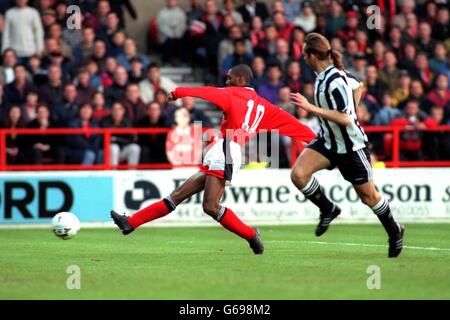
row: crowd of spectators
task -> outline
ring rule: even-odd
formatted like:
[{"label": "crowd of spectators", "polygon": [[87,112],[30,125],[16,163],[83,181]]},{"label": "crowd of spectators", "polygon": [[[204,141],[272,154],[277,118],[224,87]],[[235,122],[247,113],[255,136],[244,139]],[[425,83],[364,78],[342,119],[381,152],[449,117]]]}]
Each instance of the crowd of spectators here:
[{"label": "crowd of spectators", "polygon": [[[334,0],[282,0],[267,2],[248,0],[192,0],[188,8],[183,9],[176,0],[167,0],[166,5],[154,14],[149,30],[151,57],[160,52],[162,64],[176,66],[188,64],[203,70],[205,84],[223,85],[227,70],[236,64],[245,63],[251,66],[255,75],[253,85],[260,95],[289,112],[318,131],[318,120],[303,110],[297,109],[288,100],[290,92],[300,92],[313,102],[315,73],[306,65],[302,53],[305,34],[313,31],[322,33],[330,39],[333,48],[343,53],[346,67],[366,85],[357,113],[362,125],[397,125],[409,129],[401,135],[401,157],[407,160],[450,160],[450,140],[448,132],[423,132],[424,129],[450,123],[450,26],[448,1],[444,0],[403,0],[399,1],[379,0],[342,1]],[[145,128],[178,127],[170,137],[187,130],[185,125],[199,119],[208,128],[213,122],[195,106],[194,99],[184,99],[175,104],[166,102],[167,93],[176,88],[176,83],[161,75],[160,65],[148,55],[138,51],[137,41],[128,35],[123,12],[128,11],[132,19],[138,16],[130,0],[1,0],[0,5],[0,39],[2,52],[0,70],[0,114],[3,128],[123,128],[136,127]],[[31,138],[10,133],[7,138],[7,160],[9,164],[26,163],[65,163],[94,164],[103,162],[102,136],[97,135],[75,135],[65,136],[37,135]],[[111,142],[111,164],[162,163],[174,157],[164,149],[176,144],[166,142],[166,135],[113,135]],[[372,151],[381,159],[391,159],[392,135],[371,133]],[[372,4],[378,5],[381,12],[379,26],[370,28],[366,7]],[[67,8],[74,3],[82,10],[68,13]],[[289,157],[287,150],[280,156]]]}]

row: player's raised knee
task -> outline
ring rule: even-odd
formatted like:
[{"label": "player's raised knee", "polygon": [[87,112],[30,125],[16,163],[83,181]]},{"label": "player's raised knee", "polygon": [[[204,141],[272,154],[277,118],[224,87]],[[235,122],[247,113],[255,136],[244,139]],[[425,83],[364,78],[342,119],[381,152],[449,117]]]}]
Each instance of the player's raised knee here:
[{"label": "player's raised knee", "polygon": [[303,187],[307,184],[311,177],[311,175],[306,173],[304,170],[298,168],[291,171],[291,173],[290,178],[291,176],[291,181],[298,187]]},{"label": "player's raised knee", "polygon": [[213,217],[217,216],[218,213],[220,209],[220,205],[213,203],[207,202],[203,202],[203,211],[207,214]]}]

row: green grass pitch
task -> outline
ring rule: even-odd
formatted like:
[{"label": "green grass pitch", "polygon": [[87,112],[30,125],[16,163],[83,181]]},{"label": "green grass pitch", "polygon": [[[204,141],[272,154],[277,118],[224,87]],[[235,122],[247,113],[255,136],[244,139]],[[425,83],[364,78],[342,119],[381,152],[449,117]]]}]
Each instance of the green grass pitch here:
[{"label": "green grass pitch", "polygon": [[[407,224],[405,239],[406,248],[398,259],[387,259],[387,242],[381,225],[346,225],[340,224],[332,226],[328,233],[319,239],[313,235],[314,225],[260,227],[266,250],[264,256],[256,256],[252,254],[246,242],[219,227],[193,228],[143,228],[126,237],[122,236],[117,229],[82,229],[77,237],[68,241],[59,240],[47,229],[0,229],[0,299],[450,299],[450,224]],[[71,265],[78,265],[81,271],[81,290],[66,289],[67,268]],[[367,289],[368,269],[371,265],[379,266],[381,274],[381,289]]]}]

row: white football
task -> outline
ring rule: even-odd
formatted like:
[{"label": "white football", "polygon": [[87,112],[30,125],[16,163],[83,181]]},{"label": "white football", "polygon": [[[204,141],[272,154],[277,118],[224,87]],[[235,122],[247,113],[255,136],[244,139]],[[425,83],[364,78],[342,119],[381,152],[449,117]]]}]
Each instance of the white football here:
[{"label": "white football", "polygon": [[54,234],[61,239],[66,240],[70,239],[77,235],[80,229],[80,222],[76,215],[72,213],[68,212],[60,212],[53,217],[52,222],[52,229]]}]

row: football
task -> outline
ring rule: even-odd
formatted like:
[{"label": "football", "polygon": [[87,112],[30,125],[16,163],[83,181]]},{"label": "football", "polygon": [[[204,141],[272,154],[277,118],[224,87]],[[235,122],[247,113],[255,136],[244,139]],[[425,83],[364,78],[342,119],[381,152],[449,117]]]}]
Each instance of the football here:
[{"label": "football", "polygon": [[77,235],[80,229],[80,224],[79,220],[75,214],[68,212],[60,212],[53,217],[52,222],[52,230],[55,235],[59,238],[65,240],[71,239]]}]

